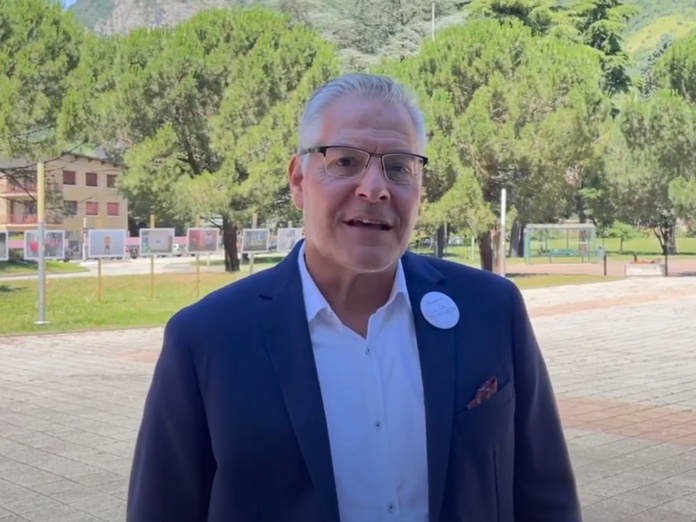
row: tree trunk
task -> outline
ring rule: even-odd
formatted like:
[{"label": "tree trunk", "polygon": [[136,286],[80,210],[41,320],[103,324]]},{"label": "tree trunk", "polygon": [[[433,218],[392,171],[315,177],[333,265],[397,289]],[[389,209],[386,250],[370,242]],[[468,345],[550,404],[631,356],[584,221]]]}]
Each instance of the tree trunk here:
[{"label": "tree trunk", "polygon": [[235,272],[240,270],[240,266],[237,249],[237,227],[225,217],[223,217],[223,241],[225,257],[225,272]]},{"label": "tree trunk", "polygon": [[520,258],[524,257],[524,241],[523,226],[516,220],[513,224],[510,231],[510,249],[509,254],[511,258]]},{"label": "tree trunk", "polygon": [[446,240],[445,239],[445,229],[444,225],[440,225],[436,230],[435,243],[435,253],[436,257],[441,259],[444,258]]},{"label": "tree trunk", "polygon": [[676,240],[676,227],[674,224],[667,227],[661,227],[657,229],[652,229],[659,242],[662,251],[662,255],[677,255]]},{"label": "tree trunk", "polygon": [[479,235],[477,238],[479,246],[481,268],[488,271],[493,272],[493,250],[491,240],[491,233],[492,232],[488,231]]},{"label": "tree trunk", "polygon": [[676,242],[677,230],[676,225],[672,225],[669,229],[668,236],[668,249],[669,255],[676,255],[678,254]]}]

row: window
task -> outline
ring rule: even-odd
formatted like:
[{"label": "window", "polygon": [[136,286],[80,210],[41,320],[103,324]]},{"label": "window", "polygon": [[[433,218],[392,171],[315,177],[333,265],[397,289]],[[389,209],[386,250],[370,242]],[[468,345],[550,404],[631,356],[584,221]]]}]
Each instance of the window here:
[{"label": "window", "polygon": [[98,216],[99,214],[99,203],[97,202],[92,202],[88,201],[87,203],[86,201],[86,215],[91,216]]},{"label": "window", "polygon": [[117,202],[108,202],[107,205],[107,215],[110,216],[118,216],[119,214],[119,203]]},{"label": "window", "polygon": [[74,171],[66,171],[64,170],[62,174],[63,174],[63,185],[76,185],[76,172]]},{"label": "window", "polygon": [[73,216],[77,215],[78,209],[78,205],[77,201],[70,200],[66,200],[62,203],[64,203],[64,212],[68,215]]},{"label": "window", "polygon": [[98,185],[97,173],[91,172],[87,172],[86,175],[86,186],[95,187],[99,186]]},{"label": "window", "polygon": [[117,175],[109,174],[107,176],[107,188],[116,188]]}]

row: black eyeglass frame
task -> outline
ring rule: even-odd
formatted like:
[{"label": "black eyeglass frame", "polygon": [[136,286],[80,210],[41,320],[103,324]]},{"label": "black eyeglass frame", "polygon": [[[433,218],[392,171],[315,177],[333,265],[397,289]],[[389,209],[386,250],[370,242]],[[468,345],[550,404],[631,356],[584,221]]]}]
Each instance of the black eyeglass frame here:
[{"label": "black eyeglass frame", "polygon": [[369,164],[370,160],[374,157],[380,159],[380,163],[382,168],[382,172],[387,179],[394,183],[408,184],[411,182],[399,182],[389,179],[386,173],[386,168],[384,162],[384,156],[406,155],[422,160],[422,167],[425,167],[428,163],[428,158],[425,156],[408,152],[394,152],[381,154],[369,152],[362,149],[350,146],[336,145],[331,145],[329,146],[320,146],[304,148],[299,151],[300,156],[310,153],[320,153],[326,160],[326,153],[331,149],[344,149],[351,150],[369,155],[369,157],[362,172],[355,177],[361,176],[365,171]]}]

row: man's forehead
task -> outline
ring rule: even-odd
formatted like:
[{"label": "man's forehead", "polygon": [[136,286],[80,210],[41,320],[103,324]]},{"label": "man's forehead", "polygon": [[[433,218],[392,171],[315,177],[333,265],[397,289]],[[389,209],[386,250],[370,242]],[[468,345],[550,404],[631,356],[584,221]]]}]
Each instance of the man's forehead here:
[{"label": "man's forehead", "polygon": [[325,138],[341,137],[350,138],[364,137],[379,140],[393,140],[411,142],[416,143],[417,137],[415,126],[406,108],[398,104],[381,101],[368,97],[361,97],[352,95],[338,99],[327,108],[324,116],[323,129]]}]

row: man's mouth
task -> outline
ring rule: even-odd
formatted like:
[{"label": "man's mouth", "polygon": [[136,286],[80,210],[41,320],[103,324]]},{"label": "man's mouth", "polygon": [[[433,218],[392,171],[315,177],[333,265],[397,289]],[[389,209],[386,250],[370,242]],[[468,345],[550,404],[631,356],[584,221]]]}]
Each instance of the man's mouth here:
[{"label": "man's mouth", "polygon": [[349,226],[356,227],[369,228],[373,229],[378,230],[388,231],[392,229],[391,225],[384,221],[365,218],[358,218],[356,219],[352,219],[344,222]]}]

